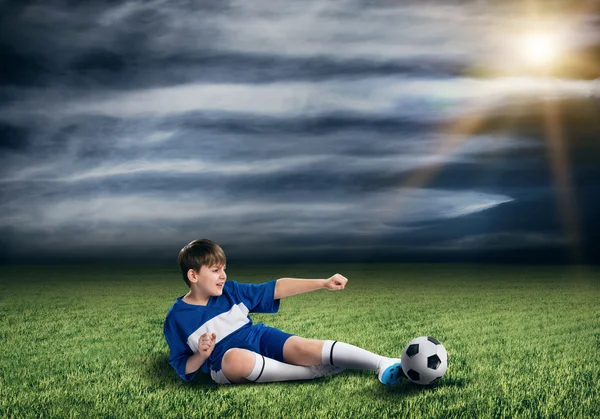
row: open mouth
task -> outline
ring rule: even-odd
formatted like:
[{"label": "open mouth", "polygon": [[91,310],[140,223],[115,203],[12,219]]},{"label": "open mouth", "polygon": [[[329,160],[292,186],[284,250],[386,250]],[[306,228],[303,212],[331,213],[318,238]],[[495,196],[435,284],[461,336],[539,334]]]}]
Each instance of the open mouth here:
[{"label": "open mouth", "polygon": [[218,286],[216,287],[222,288],[224,284],[225,283],[220,283],[216,285]]}]

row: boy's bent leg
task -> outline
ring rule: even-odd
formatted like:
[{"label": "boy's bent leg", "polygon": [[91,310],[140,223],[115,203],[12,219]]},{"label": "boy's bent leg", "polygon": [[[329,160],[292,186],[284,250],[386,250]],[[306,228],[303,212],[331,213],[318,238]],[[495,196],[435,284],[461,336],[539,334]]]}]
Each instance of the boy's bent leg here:
[{"label": "boy's bent leg", "polygon": [[221,370],[227,380],[228,380],[232,383],[244,383],[249,381],[244,378],[251,373],[255,365],[255,359],[254,352],[240,348],[232,348],[227,350],[223,356],[221,363]]},{"label": "boy's bent leg", "polygon": [[222,364],[222,371],[226,378],[233,383],[264,382],[270,382],[311,379],[326,375],[323,368],[292,365],[275,360],[245,349],[237,348],[232,348],[227,351],[223,357]]}]

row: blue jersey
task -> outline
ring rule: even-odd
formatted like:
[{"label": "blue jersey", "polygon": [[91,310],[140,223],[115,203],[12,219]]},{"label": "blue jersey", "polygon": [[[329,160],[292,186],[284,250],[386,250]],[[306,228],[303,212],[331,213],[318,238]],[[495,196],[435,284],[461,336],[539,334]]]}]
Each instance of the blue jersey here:
[{"label": "blue jersey", "polygon": [[186,375],[185,370],[186,363],[190,356],[198,351],[198,342],[201,335],[205,333],[216,333],[216,343],[210,356],[201,366],[202,371],[208,373],[210,369],[210,365],[222,356],[229,347],[228,343],[235,341],[235,334],[246,328],[251,327],[252,321],[248,315],[250,313],[277,313],[279,306],[280,300],[275,300],[274,295],[276,279],[262,284],[244,284],[231,280],[227,280],[224,285],[222,295],[218,296],[211,296],[205,306],[188,304],[179,297],[168,311],[164,325],[164,334],[170,350],[169,362],[181,378],[186,381],[192,380],[197,371]]}]

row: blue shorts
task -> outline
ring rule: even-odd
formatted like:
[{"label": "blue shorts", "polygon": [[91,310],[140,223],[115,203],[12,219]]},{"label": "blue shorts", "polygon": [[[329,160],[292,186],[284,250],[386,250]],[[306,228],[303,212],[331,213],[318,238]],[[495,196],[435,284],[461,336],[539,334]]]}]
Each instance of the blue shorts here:
[{"label": "blue shorts", "polygon": [[261,323],[246,327],[234,333],[231,340],[227,342],[226,348],[222,348],[220,356],[210,362],[210,370],[217,372],[221,370],[222,357],[227,350],[233,348],[240,348],[249,350],[281,362],[285,362],[283,355],[283,347],[287,339],[294,335],[286,333],[278,329],[267,326]]}]

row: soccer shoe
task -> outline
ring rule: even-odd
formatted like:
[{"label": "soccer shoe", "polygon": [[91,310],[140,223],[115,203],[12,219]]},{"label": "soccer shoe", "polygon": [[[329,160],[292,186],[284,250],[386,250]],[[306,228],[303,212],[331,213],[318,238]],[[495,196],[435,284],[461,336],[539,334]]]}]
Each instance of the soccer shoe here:
[{"label": "soccer shoe", "polygon": [[314,374],[314,378],[318,378],[327,376],[339,373],[340,372],[344,371],[344,368],[339,367],[332,365],[318,365],[314,366],[309,367],[313,373]]},{"label": "soccer shoe", "polygon": [[389,358],[381,364],[379,369],[378,376],[379,381],[385,385],[393,385],[397,383],[402,379],[406,377],[402,369],[400,359],[396,358]]}]

